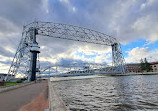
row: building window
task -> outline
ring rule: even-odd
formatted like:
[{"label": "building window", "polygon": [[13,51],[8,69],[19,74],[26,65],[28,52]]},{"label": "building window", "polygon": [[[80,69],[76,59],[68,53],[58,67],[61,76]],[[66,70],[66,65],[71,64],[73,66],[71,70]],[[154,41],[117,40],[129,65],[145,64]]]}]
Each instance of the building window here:
[{"label": "building window", "polygon": [[154,69],[157,70],[157,68]]}]

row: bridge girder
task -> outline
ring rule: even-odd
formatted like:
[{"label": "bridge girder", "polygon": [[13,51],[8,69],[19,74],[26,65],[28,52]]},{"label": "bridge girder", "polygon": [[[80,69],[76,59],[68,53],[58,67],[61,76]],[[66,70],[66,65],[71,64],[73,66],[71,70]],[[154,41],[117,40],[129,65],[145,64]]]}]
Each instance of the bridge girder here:
[{"label": "bridge girder", "polygon": [[24,27],[24,31],[28,31],[30,27],[35,27],[38,31],[38,35],[47,36],[55,38],[65,39],[70,40],[84,42],[96,44],[111,46],[115,43],[119,43],[116,39],[116,38],[110,36],[103,33],[99,32],[89,29],[81,27],[65,24],[58,23],[46,22],[34,22],[29,24],[25,26]]}]

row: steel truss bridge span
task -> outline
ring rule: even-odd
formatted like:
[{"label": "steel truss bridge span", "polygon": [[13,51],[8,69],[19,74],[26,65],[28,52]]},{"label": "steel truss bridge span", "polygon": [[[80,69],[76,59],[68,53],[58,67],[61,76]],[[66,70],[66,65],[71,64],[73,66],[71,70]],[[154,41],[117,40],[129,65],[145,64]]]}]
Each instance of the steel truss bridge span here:
[{"label": "steel truss bridge span", "polygon": [[[26,78],[27,76],[30,81],[35,80],[36,76],[36,72],[37,72],[36,68],[39,63],[37,60],[37,56],[40,52],[38,44],[36,40],[36,35],[39,35],[52,37],[57,38],[70,40],[84,42],[90,43],[104,45],[113,47],[112,48],[112,64],[118,69],[112,72],[115,73],[119,73],[117,72],[123,73],[127,72],[126,71],[125,63],[120,44],[115,38],[99,32],[89,29],[81,27],[70,25],[58,23],[46,22],[39,22],[35,21],[23,27],[22,39],[18,47],[15,55],[7,75],[11,74],[13,78],[14,77],[17,75],[24,75]],[[8,75],[6,79],[7,80],[9,80]]]},{"label": "steel truss bridge span", "polygon": [[55,77],[72,76],[82,76],[86,75],[103,74],[113,74],[115,71],[115,74],[119,73],[123,73],[121,72],[119,72],[118,68],[115,66],[111,66],[103,64],[91,63],[74,63],[70,64],[56,65],[46,67],[41,69],[40,74],[36,76],[38,77],[36,78],[44,78]]}]

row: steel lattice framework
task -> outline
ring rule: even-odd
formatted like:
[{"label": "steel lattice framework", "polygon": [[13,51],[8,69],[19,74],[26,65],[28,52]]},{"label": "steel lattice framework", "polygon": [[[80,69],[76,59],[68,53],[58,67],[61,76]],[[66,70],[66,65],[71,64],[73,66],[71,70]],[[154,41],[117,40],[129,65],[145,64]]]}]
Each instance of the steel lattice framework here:
[{"label": "steel lattice framework", "polygon": [[37,75],[38,78],[41,78],[46,77],[44,78],[51,77],[57,77],[68,76],[81,75],[79,76],[86,75],[102,74],[114,74],[115,71],[115,74],[120,73],[122,72],[119,72],[117,67],[113,66],[105,65],[106,64],[90,63],[73,63],[71,64],[55,65],[46,67],[41,69],[41,74]]},{"label": "steel lattice framework", "polygon": [[[35,21],[23,27],[22,39],[18,47],[15,55],[7,75],[11,74],[13,78],[14,77],[21,74],[22,75],[27,76],[29,77],[31,70],[31,52],[30,52],[34,39],[35,36],[38,35],[47,36],[55,38],[65,39],[70,40],[84,42],[96,44],[111,46],[112,48],[112,52],[113,66],[118,70],[113,71],[113,73],[117,73],[117,72],[121,73],[125,73],[126,71],[125,63],[124,58],[122,52],[120,43],[113,37],[107,35],[93,30],[81,27],[70,25],[58,23],[46,22],[39,22]],[[8,78],[9,77],[5,78],[8,79]]]}]

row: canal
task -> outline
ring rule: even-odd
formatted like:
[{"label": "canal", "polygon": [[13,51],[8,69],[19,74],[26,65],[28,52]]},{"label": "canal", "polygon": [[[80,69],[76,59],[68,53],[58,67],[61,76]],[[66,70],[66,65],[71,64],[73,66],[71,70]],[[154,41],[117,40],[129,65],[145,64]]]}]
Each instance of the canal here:
[{"label": "canal", "polygon": [[158,75],[134,75],[132,76],[104,76],[97,78],[84,79],[76,80],[69,80],[63,81],[53,82],[53,84],[56,90],[59,94],[65,103],[65,104],[70,110],[71,111],[158,111]]}]

